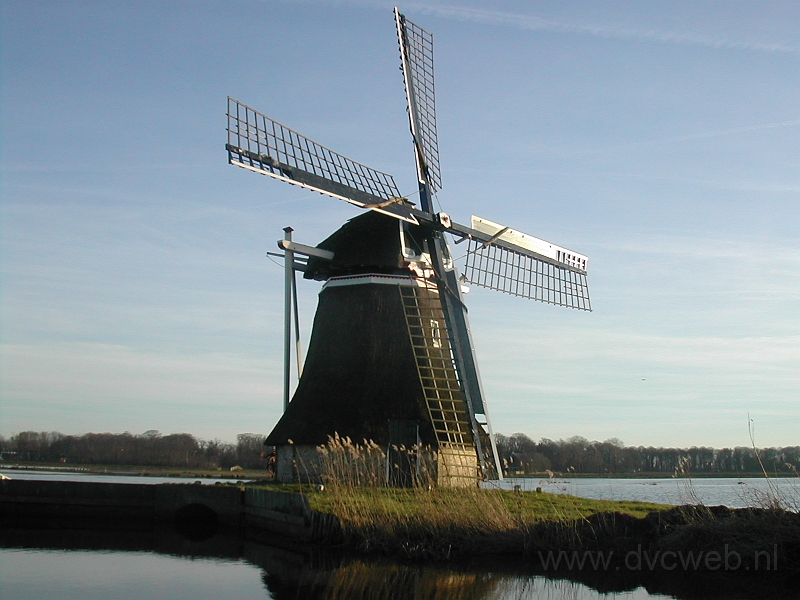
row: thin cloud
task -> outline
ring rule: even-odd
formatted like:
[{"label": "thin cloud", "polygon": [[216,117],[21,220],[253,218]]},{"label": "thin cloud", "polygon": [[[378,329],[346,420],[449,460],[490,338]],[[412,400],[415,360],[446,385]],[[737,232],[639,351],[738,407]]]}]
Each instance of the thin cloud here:
[{"label": "thin cloud", "polygon": [[[403,3],[401,9],[404,14],[415,14],[430,15],[449,20],[510,27],[530,31],[551,31],[622,40],[632,40],[719,49],[739,49],[762,52],[790,54],[800,54],[800,50],[797,46],[773,42],[758,42],[729,39],[717,36],[631,28],[562,21],[524,14],[445,4],[414,3]],[[368,0],[294,0],[294,3],[348,5],[381,10],[393,7],[396,1]]]},{"label": "thin cloud", "polygon": [[645,141],[593,149],[588,149],[578,152],[573,152],[573,154],[580,153],[593,153],[636,149],[640,148],[671,144],[727,136],[745,133],[792,127],[800,125],[800,120],[791,120],[775,123],[759,124],[728,129],[702,132],[680,136]]},{"label": "thin cloud", "polygon": [[800,249],[794,246],[732,238],[696,235],[672,235],[663,234],[629,239],[594,243],[594,248],[613,251],[631,255],[654,254],[683,258],[699,258],[706,259],[769,264],[783,263],[794,268],[800,266]]},{"label": "thin cloud", "polygon": [[[783,372],[789,380],[797,382],[800,378],[794,367],[800,360],[800,335],[791,333],[781,336],[689,335],[651,334],[624,330],[590,327],[557,328],[558,336],[519,337],[511,348],[500,344],[491,358],[502,364],[510,357],[530,348],[539,349],[526,355],[562,364],[568,358],[584,360],[595,356],[605,361],[623,361],[633,364],[646,363],[656,367],[675,365],[700,367],[714,370],[727,376],[734,372],[740,374],[746,366]],[[502,340],[515,338],[515,329],[498,326],[491,334]],[[729,365],[738,365],[732,370]]]},{"label": "thin cloud", "polygon": [[792,54],[800,53],[797,47],[784,44],[742,41],[692,34],[628,28],[617,28],[600,25],[573,23],[543,18],[537,16],[449,5],[432,5],[413,3],[404,7],[404,11],[428,14],[447,19],[494,25],[507,26],[530,31],[542,30],[587,35],[612,39],[633,40],[721,49],[740,49],[763,52],[774,52]]},{"label": "thin cloud", "polygon": [[794,120],[783,122],[753,125],[723,130],[712,131],[693,134],[649,142],[643,142],[640,144],[658,144],[679,142],[700,139],[724,136],[754,131],[759,131],[800,125],[800,120]]},{"label": "thin cloud", "polygon": [[[513,167],[498,167],[492,169],[496,175],[508,178],[515,176],[530,176],[534,174],[544,174],[551,176],[567,177],[571,179],[582,178],[632,180],[686,184],[703,188],[718,190],[779,193],[800,193],[800,183],[779,183],[743,180],[734,180],[727,179],[715,180],[693,177],[683,177],[672,175],[665,175],[649,172],[632,172],[603,170],[553,169],[537,169]],[[558,157],[565,157],[592,154],[596,151],[585,150],[570,152],[543,152],[538,154]],[[467,168],[453,168],[453,172],[458,175],[470,174]]]}]

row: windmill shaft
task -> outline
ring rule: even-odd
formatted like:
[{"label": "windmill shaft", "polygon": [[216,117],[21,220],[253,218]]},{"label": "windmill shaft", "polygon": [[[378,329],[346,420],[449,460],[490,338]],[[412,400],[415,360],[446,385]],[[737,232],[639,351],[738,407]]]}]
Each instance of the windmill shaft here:
[{"label": "windmill shaft", "polygon": [[296,358],[298,381],[302,374],[302,369],[303,365],[300,333],[299,324],[299,317],[297,291],[297,283],[295,274],[293,269],[292,274],[292,294],[294,319],[296,354]]},{"label": "windmill shaft", "polygon": [[[285,249],[285,262],[284,266],[285,272],[284,323],[284,370],[283,409],[285,413],[289,406],[291,377],[290,379],[291,361],[291,334],[292,312],[292,295],[294,283],[294,253],[289,249]],[[291,243],[292,233],[292,228],[288,227],[284,229],[285,233],[285,240]]]}]

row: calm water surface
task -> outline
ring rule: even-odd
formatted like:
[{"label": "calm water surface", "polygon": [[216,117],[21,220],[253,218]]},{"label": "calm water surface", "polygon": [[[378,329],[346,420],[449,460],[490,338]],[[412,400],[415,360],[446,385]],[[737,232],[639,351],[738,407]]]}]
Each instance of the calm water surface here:
[{"label": "calm water surface", "polygon": [[[488,482],[484,486],[511,489],[518,485],[522,491],[533,491],[540,487],[544,492],[604,500],[631,500],[675,505],[688,504],[723,505],[735,508],[763,505],[768,498],[777,496],[786,507],[800,510],[800,478],[725,478],[667,479],[587,478],[561,479],[508,478],[501,482]],[[149,484],[199,482],[203,484],[232,483],[237,480],[229,478],[179,478],[126,475],[108,475],[62,471],[45,471],[0,469],[0,473],[13,479],[27,479]]]},{"label": "calm water surface", "polygon": [[243,561],[212,558],[191,558],[168,556],[147,552],[137,552],[27,549],[23,550],[1,549],[0,554],[0,597],[10,600],[14,599],[93,600],[154,598],[208,600],[233,597],[270,598],[259,569]]},{"label": "calm water surface", "polygon": [[173,477],[104,474],[86,473],[57,470],[0,469],[0,475],[13,479],[52,481],[73,481],[96,482],[145,484],[178,483],[191,483],[198,482],[212,485],[218,482],[225,483],[235,483],[237,479],[227,478],[207,478]]},{"label": "calm water surface", "polygon": [[477,571],[381,563],[372,564],[353,560],[334,565],[314,564],[314,560],[293,552],[245,543],[242,557],[178,556],[145,551],[26,548],[0,548],[0,599],[29,600],[186,599],[194,600],[232,598],[287,600],[370,600],[523,600],[545,598],[556,600],[627,600],[670,599],[672,596],[652,595],[642,588],[605,594],[579,583],[536,576],[518,576]]},{"label": "calm water surface", "polygon": [[[540,487],[545,493],[568,494],[580,497],[604,500],[631,500],[675,505],[688,504],[703,504],[709,506],[723,505],[735,508],[764,505],[772,496],[780,499],[785,507],[800,510],[800,478],[712,478],[680,479],[671,478],[659,479],[616,479],[594,478],[556,479],[510,478],[499,483],[499,488],[512,489],[517,485],[524,491],[532,491]],[[498,485],[493,483],[486,486]]]}]

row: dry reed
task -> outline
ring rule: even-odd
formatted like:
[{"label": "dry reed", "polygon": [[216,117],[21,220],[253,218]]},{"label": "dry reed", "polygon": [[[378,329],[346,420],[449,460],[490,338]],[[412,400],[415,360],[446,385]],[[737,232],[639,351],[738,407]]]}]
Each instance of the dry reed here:
[{"label": "dry reed", "polygon": [[[675,476],[685,478],[687,495],[696,505],[672,508],[644,503],[599,501],[544,493],[520,492],[475,487],[455,488],[436,485],[436,454],[425,448],[395,449],[392,455],[398,464],[392,465],[383,449],[373,442],[353,443],[350,439],[334,436],[319,450],[318,474],[324,483],[324,492],[309,494],[314,509],[337,516],[344,543],[361,550],[417,558],[445,559],[457,556],[492,553],[530,554],[542,549],[626,548],[644,542],[664,549],[711,547],[725,542],[745,554],[763,546],[766,541],[776,544],[783,563],[795,567],[792,560],[784,561],[788,549],[800,539],[799,515],[770,506],[767,510],[756,508],[739,511],[701,505],[692,486],[688,466],[684,463]],[[401,463],[407,467],[406,487],[391,486],[391,468],[400,468]]]},{"label": "dry reed", "polygon": [[[548,544],[556,537],[573,544],[578,526],[594,513],[616,504],[547,494],[527,493],[521,494],[495,489],[483,489],[478,486],[454,488],[436,485],[436,454],[425,448],[396,448],[393,454],[411,468],[406,487],[389,486],[391,469],[400,466],[388,464],[386,453],[375,443],[367,441],[357,445],[348,438],[332,436],[326,445],[319,447],[319,470],[324,489],[323,494],[313,494],[320,509],[333,514],[338,518],[345,542],[360,549],[417,557],[448,558],[452,556],[476,553],[521,552],[539,544],[536,538],[543,533],[540,526],[558,524],[555,528],[547,528]],[[647,511],[640,507],[641,516]]]}]

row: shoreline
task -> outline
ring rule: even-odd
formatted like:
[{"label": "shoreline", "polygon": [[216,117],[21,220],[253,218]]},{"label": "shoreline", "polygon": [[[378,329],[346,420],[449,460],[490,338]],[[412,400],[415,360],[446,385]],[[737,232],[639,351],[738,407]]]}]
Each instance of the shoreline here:
[{"label": "shoreline", "polygon": [[[629,473],[555,473],[551,475],[547,473],[535,473],[518,476],[506,476],[505,479],[524,480],[542,480],[597,479],[673,479],[677,480],[684,479],[705,479],[734,478],[751,479],[756,478],[765,479],[764,472],[691,473],[687,473],[677,476],[669,473],[655,472]],[[794,474],[769,474],[768,478],[794,478]]]},{"label": "shoreline", "polygon": [[[232,471],[219,469],[201,469],[137,465],[86,465],[35,463],[7,463],[0,461],[0,470],[46,471],[72,473],[85,473],[101,475],[121,475],[130,476],[191,478],[249,479],[261,481],[271,480],[271,476],[263,469],[244,469]],[[767,478],[788,479],[794,478],[793,474],[767,474],[759,472],[688,473],[678,477],[671,473],[657,472],[623,473],[581,473],[543,472],[520,475],[507,475],[504,480],[558,480],[581,479],[714,479],[763,479]]]},{"label": "shoreline", "polygon": [[113,465],[63,465],[41,464],[6,464],[0,461],[0,470],[84,474],[118,476],[161,477],[184,479],[223,479],[235,481],[244,479],[256,481],[263,481],[271,479],[263,470],[244,469],[232,471],[201,469],[182,469],[178,467],[127,466]]}]

